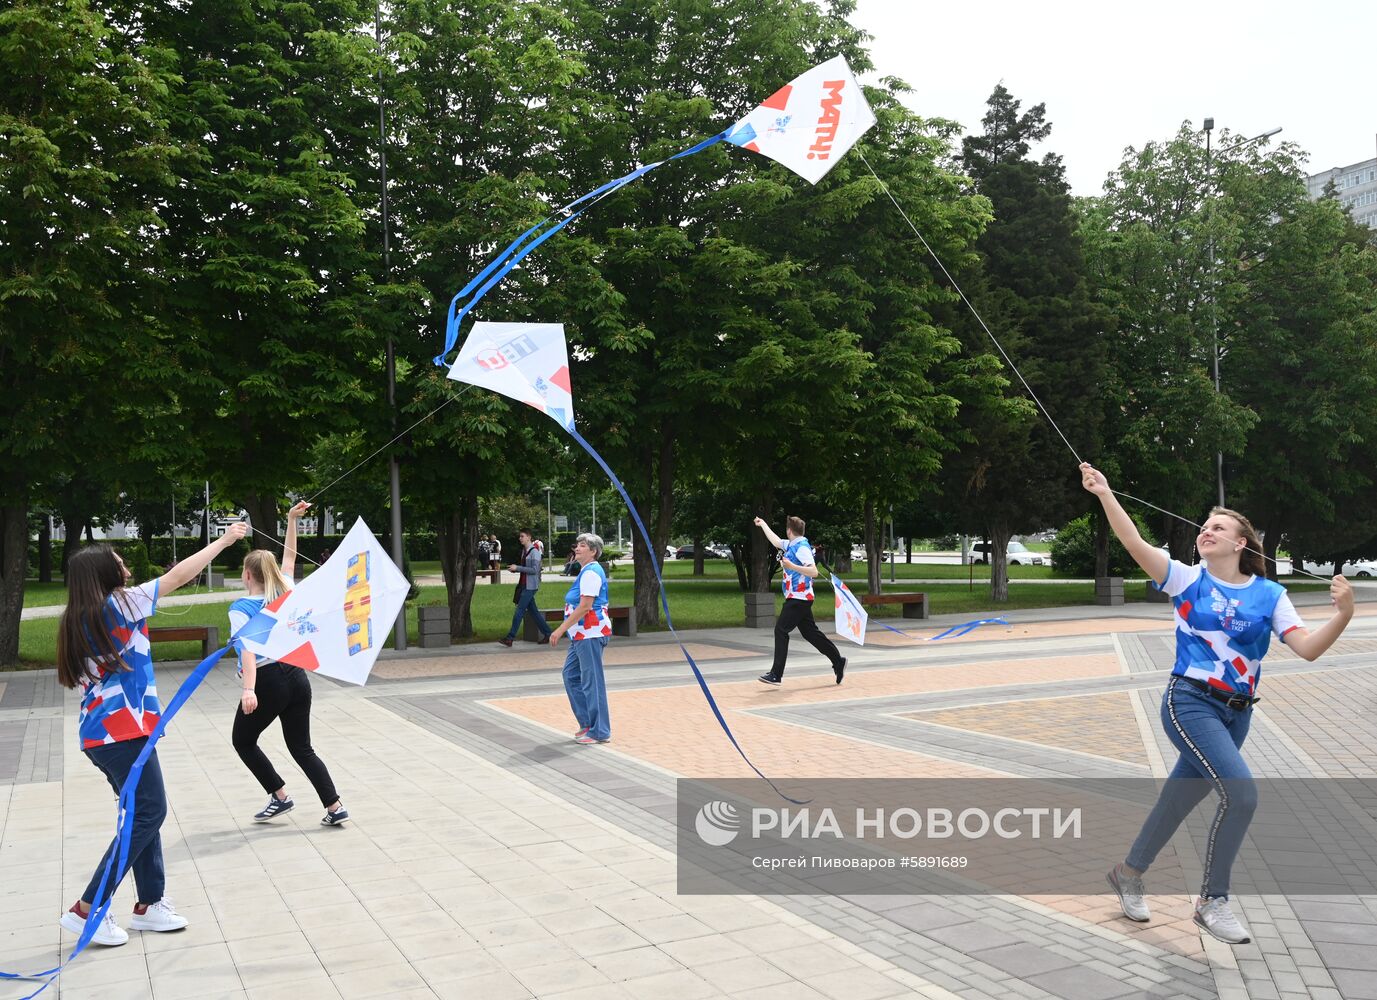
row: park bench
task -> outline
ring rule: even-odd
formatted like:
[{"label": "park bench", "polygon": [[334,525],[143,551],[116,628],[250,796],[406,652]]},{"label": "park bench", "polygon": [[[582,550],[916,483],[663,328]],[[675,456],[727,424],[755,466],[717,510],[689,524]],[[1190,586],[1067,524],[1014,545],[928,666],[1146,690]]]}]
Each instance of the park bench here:
[{"label": "park bench", "polygon": [[490,583],[496,584],[501,582],[501,570],[486,569],[488,570],[477,570],[475,576],[478,578],[487,577]]},{"label": "park bench", "polygon": [[901,611],[902,617],[909,619],[925,619],[929,617],[928,596],[924,593],[894,593],[890,594],[864,594],[859,597],[861,604],[867,606],[898,604],[902,606]]},{"label": "park bench", "polygon": [[[632,606],[609,606],[605,609],[611,621],[614,635],[626,637],[636,637],[636,609]],[[534,643],[540,638],[535,626],[528,616],[523,619],[523,640]],[[557,609],[544,609],[540,611],[548,622],[556,624],[563,621],[565,616],[563,608]]]},{"label": "park bench", "polygon": [[208,656],[213,651],[220,648],[219,629],[215,626],[178,626],[174,627],[152,627],[148,629],[150,643],[199,641],[202,645],[202,657]]}]

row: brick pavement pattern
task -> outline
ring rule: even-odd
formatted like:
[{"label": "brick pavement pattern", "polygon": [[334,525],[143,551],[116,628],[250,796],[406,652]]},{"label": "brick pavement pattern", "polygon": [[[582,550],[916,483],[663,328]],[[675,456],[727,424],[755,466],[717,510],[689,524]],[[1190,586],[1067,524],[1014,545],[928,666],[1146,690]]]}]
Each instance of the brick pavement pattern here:
[{"label": "brick pavement pattern", "polygon": [[[1198,935],[1185,895],[1155,895],[1150,925],[1123,920],[1111,896],[681,896],[675,891],[675,779],[748,777],[667,635],[651,633],[608,647],[613,744],[578,747],[558,674],[563,651],[479,646],[385,657],[365,690],[315,679],[314,737],[355,820],[338,830],[318,826],[317,805],[273,730],[264,748],[282,764],[298,808],[272,825],[250,822],[264,796],[229,746],[237,681],[219,670],[187,706],[159,748],[172,808],[163,831],[170,893],[192,926],[174,935],[133,934],[124,948],[88,950],[45,996],[109,998],[292,997],[828,998],[866,1000],[888,998],[1377,997],[1377,898],[1348,896],[1240,898],[1255,943],[1231,949]],[[886,633],[850,656],[845,686],[802,653],[779,690],[756,683],[772,637],[742,628],[693,634],[692,644],[734,732],[759,766],[773,777],[1161,776],[1176,756],[1155,720],[1171,649],[1170,609],[1157,605],[1011,612],[1012,624],[929,645]],[[60,937],[55,920],[81,888],[110,831],[114,802],[101,777],[75,749],[75,700],[46,673],[0,674],[0,969],[52,966],[72,936]],[[1310,665],[1280,650],[1270,655],[1247,755],[1258,776],[1374,777],[1377,620],[1369,603],[1330,656]],[[1377,833],[1377,802],[1355,802],[1355,837]],[[168,692],[186,675],[186,665],[159,667]],[[0,1000],[23,996],[32,985],[0,982]],[[134,897],[126,881],[114,909],[123,922]],[[932,635],[947,623],[930,622],[914,635]],[[1298,600],[1312,622],[1325,612]]]}]

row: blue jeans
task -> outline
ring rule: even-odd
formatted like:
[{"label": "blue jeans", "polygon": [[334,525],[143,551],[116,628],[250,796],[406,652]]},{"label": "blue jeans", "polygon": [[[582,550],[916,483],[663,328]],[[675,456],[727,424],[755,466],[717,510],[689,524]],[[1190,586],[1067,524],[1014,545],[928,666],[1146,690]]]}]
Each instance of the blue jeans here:
[{"label": "blue jeans", "polygon": [[578,640],[571,640],[563,669],[563,679],[571,707],[580,729],[586,728],[592,737],[601,740],[610,739],[610,722],[602,659],[609,638],[600,636]]},{"label": "blue jeans", "polygon": [[531,614],[538,630],[546,639],[552,634],[552,630],[538,610],[533,607],[538,589],[523,588],[516,606],[510,630],[506,637],[508,639],[515,639],[523,618],[527,613]]},{"label": "blue jeans", "polygon": [[[156,749],[146,761],[135,796],[135,806],[126,869],[113,871],[102,900],[97,898],[106,864],[112,853],[118,855],[118,841],[111,841],[81,899],[94,907],[113,894],[126,872],[132,869],[139,903],[152,904],[162,899],[165,893],[165,872],[159,831],[167,812],[167,801]],[[87,749],[83,752],[103,773],[118,796],[136,759],[146,745],[147,737]]]},{"label": "blue jeans", "polygon": [[1172,677],[1162,698],[1161,717],[1166,734],[1182,753],[1126,859],[1127,866],[1145,872],[1188,814],[1213,790],[1220,798],[1207,835],[1201,897],[1228,896],[1232,866],[1257,806],[1257,787],[1239,751],[1247,736],[1251,719],[1251,708],[1234,709],[1178,677]]}]

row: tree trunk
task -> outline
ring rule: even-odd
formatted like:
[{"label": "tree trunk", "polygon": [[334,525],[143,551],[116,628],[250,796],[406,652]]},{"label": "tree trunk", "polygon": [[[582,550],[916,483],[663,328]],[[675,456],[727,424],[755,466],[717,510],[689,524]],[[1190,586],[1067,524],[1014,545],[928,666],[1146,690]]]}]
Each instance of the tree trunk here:
[{"label": "tree trunk", "polygon": [[694,559],[693,576],[705,576],[704,560],[705,555],[701,536],[695,535],[691,540],[694,550]]},{"label": "tree trunk", "polygon": [[[1277,560],[1277,553],[1282,532],[1278,530],[1265,530],[1261,531],[1263,550],[1266,557],[1265,561],[1267,578],[1274,581],[1278,580]],[[1296,567],[1293,561],[1293,574]]]},{"label": "tree trunk", "polygon": [[1001,521],[995,521],[989,527],[991,583],[991,600],[995,602],[1008,602],[1008,575],[1007,548],[1011,533],[1007,525]]},{"label": "tree trunk", "polygon": [[1173,517],[1167,517],[1166,534],[1170,557],[1190,565],[1195,563],[1193,556],[1196,530],[1193,525]]},{"label": "tree trunk", "polygon": [[20,622],[27,571],[28,547],[28,510],[27,497],[22,484],[12,483],[13,490],[7,503],[0,507],[0,668],[18,666]]},{"label": "tree trunk", "polygon": [[734,541],[731,545],[731,550],[734,567],[736,571],[739,586],[742,592],[750,592],[748,568],[749,555],[746,550],[748,542]]},{"label": "tree trunk", "polygon": [[906,562],[908,564],[912,564],[913,560],[913,540],[911,535],[905,538]]},{"label": "tree trunk", "polygon": [[450,637],[454,642],[474,635],[471,604],[476,584],[476,574],[478,570],[479,518],[477,494],[460,496],[458,507],[441,513],[436,522],[436,532],[440,547],[441,565],[446,591],[450,622]]},{"label": "tree trunk", "polygon": [[1110,547],[1108,519],[1101,506],[1094,512],[1094,577],[1101,578],[1109,576],[1109,557]]},{"label": "tree trunk", "polygon": [[37,556],[38,560],[38,582],[43,583],[51,583],[53,579],[51,519],[45,514],[39,531]]},{"label": "tree trunk", "polygon": [[877,534],[877,527],[873,500],[867,498],[864,503],[864,541],[867,557],[867,587],[870,594],[882,594],[881,558],[880,553],[880,540]]},{"label": "tree trunk", "polygon": [[853,563],[849,549],[846,550],[835,554],[832,563],[833,568],[839,576],[853,572]]},{"label": "tree trunk", "polygon": [[327,536],[326,525],[326,516],[327,508],[322,506],[318,509],[317,518],[317,529],[316,534],[318,538],[323,538]]},{"label": "tree trunk", "polygon": [[252,548],[269,550],[277,555],[280,563],[284,541],[278,534],[279,507],[275,496],[255,493],[248,496],[240,503],[248,513],[251,525],[254,529],[249,539]]},{"label": "tree trunk", "polygon": [[89,513],[77,507],[65,507],[60,507],[61,518],[64,528],[64,543],[60,568],[61,574],[66,580],[68,563],[73,552],[80,547],[83,534],[89,533]]},{"label": "tree trunk", "polygon": [[[750,546],[750,557],[748,575],[750,591],[756,593],[769,593],[772,589],[772,577],[774,569],[778,564],[777,555],[779,551],[766,539],[763,532],[753,526],[749,532]],[[760,516],[769,523],[774,514],[772,490],[766,490],[756,496],[755,508],[760,512]]]}]

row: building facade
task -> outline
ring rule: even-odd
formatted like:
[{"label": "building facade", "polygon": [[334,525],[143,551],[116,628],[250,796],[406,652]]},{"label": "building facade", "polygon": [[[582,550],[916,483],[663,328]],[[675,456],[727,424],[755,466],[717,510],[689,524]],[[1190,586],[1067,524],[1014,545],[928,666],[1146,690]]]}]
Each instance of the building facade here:
[{"label": "building facade", "polygon": [[1313,199],[1318,199],[1332,180],[1336,195],[1351,212],[1357,222],[1377,231],[1377,157],[1344,167],[1334,168],[1307,177],[1308,194]]}]

